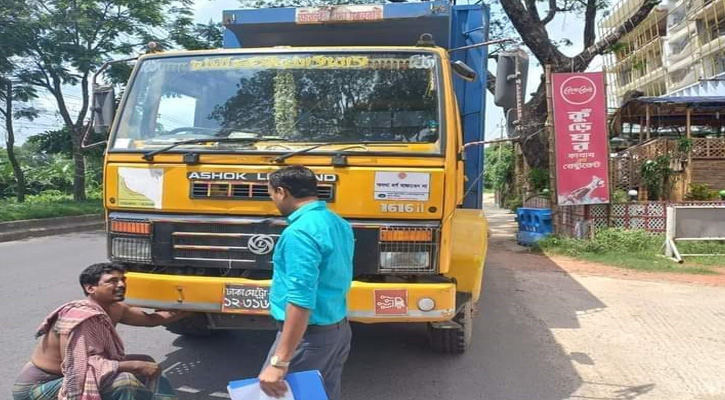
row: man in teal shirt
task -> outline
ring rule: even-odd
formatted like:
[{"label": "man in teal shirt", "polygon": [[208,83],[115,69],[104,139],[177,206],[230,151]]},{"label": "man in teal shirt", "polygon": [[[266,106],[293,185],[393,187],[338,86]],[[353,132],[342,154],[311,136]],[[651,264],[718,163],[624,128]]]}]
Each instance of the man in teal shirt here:
[{"label": "man in teal shirt", "polygon": [[280,237],[276,245],[273,258],[274,268],[270,295],[271,315],[278,322],[280,329],[259,378],[263,391],[272,397],[282,397],[287,389],[283,380],[287,373],[308,370],[319,370],[322,374],[326,390],[330,400],[341,400],[340,382],[343,366],[350,350],[351,332],[347,318],[347,306],[346,297],[352,281],[354,242],[353,232],[349,223],[328,209],[325,203],[317,199],[317,181],[313,172],[305,167],[291,166],[270,174],[268,189],[273,202],[282,214],[286,216],[289,224]]}]

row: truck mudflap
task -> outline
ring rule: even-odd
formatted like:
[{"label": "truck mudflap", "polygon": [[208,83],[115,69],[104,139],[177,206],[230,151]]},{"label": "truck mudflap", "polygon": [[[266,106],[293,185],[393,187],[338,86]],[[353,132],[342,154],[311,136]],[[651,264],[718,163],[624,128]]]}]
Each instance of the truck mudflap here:
[{"label": "truck mudflap", "polygon": [[[267,296],[271,281],[236,278],[167,275],[130,272],[126,274],[128,286],[125,301],[130,305],[158,309],[173,309],[234,315],[264,316],[268,314]],[[368,323],[399,322],[436,322],[452,320],[456,313],[456,287],[454,283],[378,283],[353,281],[348,297],[349,320],[357,322]]]}]

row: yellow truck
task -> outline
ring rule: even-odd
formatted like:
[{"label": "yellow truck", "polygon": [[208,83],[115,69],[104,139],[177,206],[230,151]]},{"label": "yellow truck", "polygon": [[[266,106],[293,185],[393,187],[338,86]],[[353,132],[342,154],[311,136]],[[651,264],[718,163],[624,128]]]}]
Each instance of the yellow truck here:
[{"label": "yellow truck", "polygon": [[487,222],[482,211],[483,147],[464,145],[482,140],[483,131],[488,9],[484,6],[458,6],[441,1],[398,4],[224,11],[224,48],[219,50],[151,53],[139,58],[114,117],[112,89],[94,85],[96,128],[111,130],[105,162],[104,201],[107,212],[108,257],[128,268],[127,303],[150,308],[191,310],[198,313],[167,328],[174,333],[204,336],[218,329],[262,329],[274,327],[268,315],[268,296],[274,246],[286,223],[267,196],[267,174],[285,165],[302,164],[316,171],[320,198],[353,225],[355,234],[354,279],[349,296],[349,320],[362,323],[427,323],[433,349],[453,353],[463,353],[472,339],[472,310],[480,295],[487,245]]}]

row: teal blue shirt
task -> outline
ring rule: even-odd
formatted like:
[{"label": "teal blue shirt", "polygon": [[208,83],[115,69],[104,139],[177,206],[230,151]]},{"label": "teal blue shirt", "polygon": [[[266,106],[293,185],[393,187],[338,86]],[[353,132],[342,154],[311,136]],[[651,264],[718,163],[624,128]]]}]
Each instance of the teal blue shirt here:
[{"label": "teal blue shirt", "polygon": [[347,314],[347,294],[351,285],[353,269],[354,238],[352,229],[349,223],[328,209],[324,202],[317,201],[304,205],[288,216],[288,227],[284,229],[275,248],[273,259],[274,268],[270,294],[271,314],[274,319],[284,322],[286,306],[290,303],[311,311],[309,324],[322,325],[332,324],[341,321]]}]

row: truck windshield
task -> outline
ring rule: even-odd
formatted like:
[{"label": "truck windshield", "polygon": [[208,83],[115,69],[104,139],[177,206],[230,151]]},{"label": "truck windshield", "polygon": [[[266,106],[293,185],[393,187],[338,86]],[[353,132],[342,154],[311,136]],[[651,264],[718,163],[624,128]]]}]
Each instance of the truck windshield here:
[{"label": "truck windshield", "polygon": [[[438,152],[442,141],[439,117],[438,62],[433,52],[379,52],[375,53],[324,53],[205,55],[190,57],[153,58],[142,61],[131,87],[111,144],[115,150],[154,149],[177,142],[208,138],[250,138],[251,142],[222,141],[179,145],[183,149],[257,151],[285,152],[320,142],[402,142],[405,146],[392,147],[386,151]],[[325,146],[314,151],[330,151]]]}]

